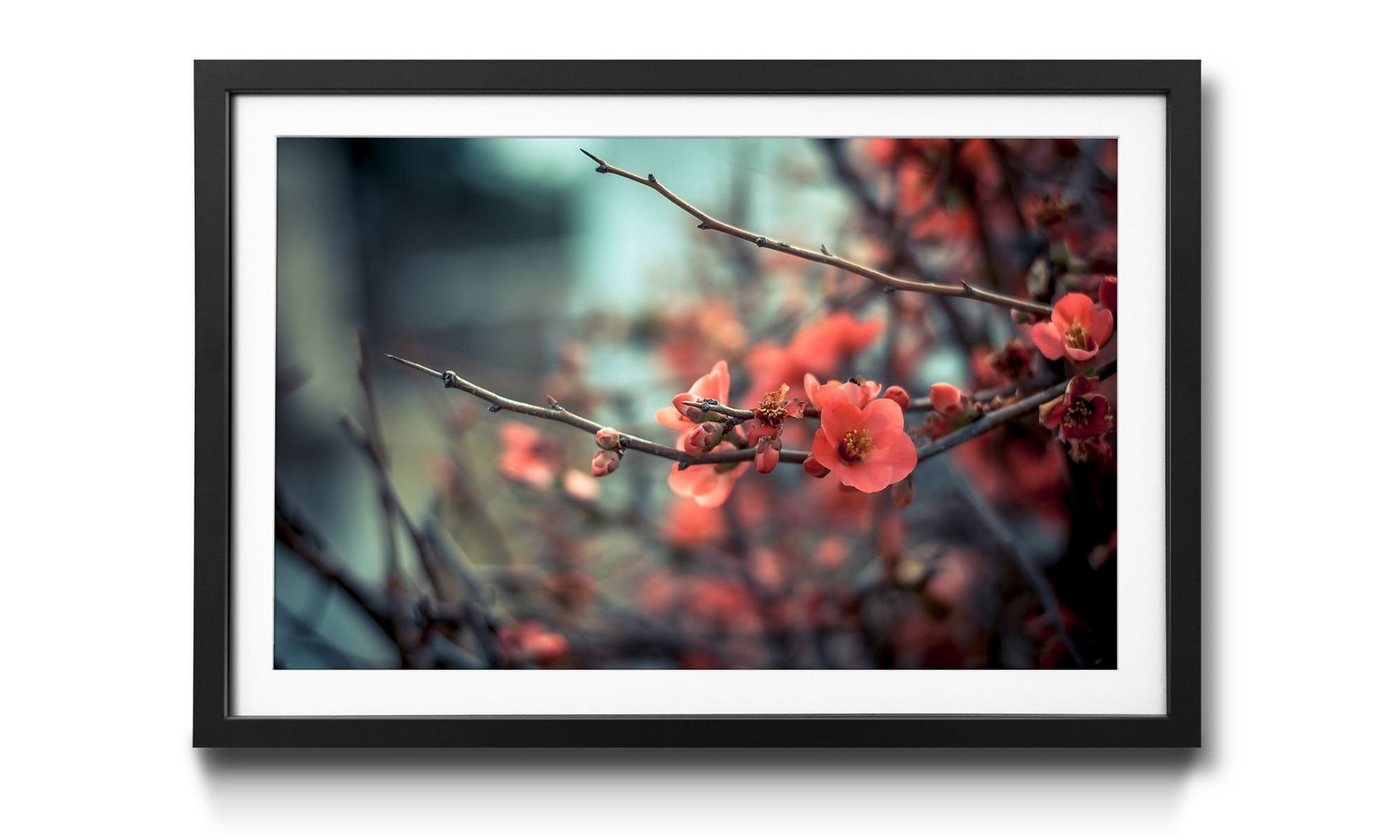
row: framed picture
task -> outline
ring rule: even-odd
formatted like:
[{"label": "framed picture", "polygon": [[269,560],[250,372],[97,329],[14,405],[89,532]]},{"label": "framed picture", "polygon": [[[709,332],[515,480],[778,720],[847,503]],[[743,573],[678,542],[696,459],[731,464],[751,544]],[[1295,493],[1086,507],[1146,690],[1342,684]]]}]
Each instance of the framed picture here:
[{"label": "framed picture", "polygon": [[194,743],[198,746],[1199,746],[1200,736],[1200,71],[1199,62],[215,62],[195,63],[197,346]]}]

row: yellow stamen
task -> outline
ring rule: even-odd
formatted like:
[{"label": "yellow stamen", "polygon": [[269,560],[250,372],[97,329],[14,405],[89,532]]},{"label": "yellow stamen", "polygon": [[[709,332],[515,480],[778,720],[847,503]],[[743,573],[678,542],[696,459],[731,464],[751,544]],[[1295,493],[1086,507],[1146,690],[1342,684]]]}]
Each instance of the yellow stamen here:
[{"label": "yellow stamen", "polygon": [[841,456],[848,461],[863,461],[874,448],[874,439],[868,431],[861,429],[846,432],[841,447]]},{"label": "yellow stamen", "polygon": [[754,409],[755,416],[765,424],[775,427],[781,425],[787,414],[787,403],[785,397],[789,387],[785,384],[778,390],[769,392],[762,397],[759,404]]},{"label": "yellow stamen", "polygon": [[1075,319],[1070,327],[1065,333],[1064,341],[1066,346],[1076,349],[1087,349],[1089,342],[1089,337],[1085,328],[1078,319]]}]

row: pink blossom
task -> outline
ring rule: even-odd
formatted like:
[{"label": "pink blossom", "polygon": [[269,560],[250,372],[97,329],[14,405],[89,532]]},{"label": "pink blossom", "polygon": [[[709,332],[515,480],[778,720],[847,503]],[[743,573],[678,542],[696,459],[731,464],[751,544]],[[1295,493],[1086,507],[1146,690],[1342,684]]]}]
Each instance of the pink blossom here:
[{"label": "pink blossom", "polygon": [[1074,291],[1066,295],[1055,304],[1050,321],[1037,323],[1031,328],[1031,338],[1047,359],[1056,360],[1066,356],[1077,363],[1092,360],[1113,332],[1114,316],[1108,309],[1098,309],[1088,296]]},{"label": "pink blossom", "polygon": [[877,492],[909,475],[917,463],[917,454],[914,444],[904,430],[903,412],[893,400],[875,399],[861,408],[853,401],[833,399],[823,405],[820,429],[813,439],[812,457],[836,474],[841,483],[867,493]]}]

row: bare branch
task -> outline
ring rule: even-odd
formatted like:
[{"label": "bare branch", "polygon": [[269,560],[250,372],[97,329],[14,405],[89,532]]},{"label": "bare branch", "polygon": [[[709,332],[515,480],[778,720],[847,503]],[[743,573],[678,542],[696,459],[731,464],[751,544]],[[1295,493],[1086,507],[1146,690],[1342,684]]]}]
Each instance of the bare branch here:
[{"label": "bare branch", "polygon": [[322,578],[332,584],[366,615],[406,657],[406,653],[400,641],[389,605],[381,602],[378,595],[355,580],[327,550],[324,543],[292,506],[279,482],[276,486],[275,525],[275,538]]},{"label": "bare branch", "polygon": [[391,482],[383,450],[378,447],[369,433],[347,414],[341,418],[341,427],[345,434],[365,456],[374,471],[380,492],[391,518],[395,516],[402,522],[418,555],[420,566],[433,590],[440,598],[445,596],[444,582],[436,565],[434,552]]},{"label": "bare branch", "polygon": [[649,187],[699,221],[699,229],[716,231],[752,243],[758,247],[773,250],[816,263],[833,267],[866,278],[887,288],[928,294],[977,300],[1048,317],[1052,310],[1049,305],[992,291],[964,282],[953,284],[901,278],[832,254],[823,246],[818,252],[772,239],[719,220],[705,213],[678,196],[650,174],[644,177],[611,165],[601,158],[581,149],[584,154],[598,164],[596,171],[619,176]]},{"label": "bare branch", "polygon": [[1033,562],[1018,546],[1013,532],[989,501],[971,485],[958,467],[949,461],[948,473],[956,489],[1001,549],[1016,565],[1048,618],[1057,637],[1064,646],[1077,666],[1083,667],[1083,659],[1067,628],[1053,588],[1042,569]]},{"label": "bare branch", "polygon": [[[509,399],[464,379],[452,371],[439,372],[420,364],[386,353],[391,360],[433,376],[443,381],[445,387],[463,391],[487,402],[492,412],[503,410],[569,425],[594,434],[605,426],[590,419],[577,415],[558,404],[546,407]],[[757,452],[754,448],[714,451],[692,455],[681,450],[665,446],[635,435],[621,434],[622,445],[625,450],[635,450],[677,462],[683,465],[738,463],[752,460]],[[811,453],[785,450],[780,453],[780,461],[800,463]]]},{"label": "bare branch", "polygon": [[386,579],[390,579],[401,571],[395,513],[395,501],[387,479],[388,453],[373,382],[369,369],[369,348],[367,336],[362,330],[357,335],[357,376],[364,397],[368,424],[363,445],[371,452],[371,459],[382,468],[379,489],[384,520],[387,563]]}]

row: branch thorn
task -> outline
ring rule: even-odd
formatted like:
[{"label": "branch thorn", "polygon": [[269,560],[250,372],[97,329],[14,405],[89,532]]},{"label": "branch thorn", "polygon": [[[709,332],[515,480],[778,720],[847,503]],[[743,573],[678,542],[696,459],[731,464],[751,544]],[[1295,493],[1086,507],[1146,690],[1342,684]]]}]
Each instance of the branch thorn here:
[{"label": "branch thorn", "polygon": [[604,160],[597,156],[589,152],[585,149],[580,148],[579,151],[598,164],[600,168],[596,171],[602,172],[606,172],[606,164]]}]

